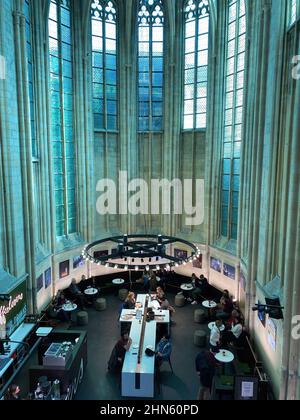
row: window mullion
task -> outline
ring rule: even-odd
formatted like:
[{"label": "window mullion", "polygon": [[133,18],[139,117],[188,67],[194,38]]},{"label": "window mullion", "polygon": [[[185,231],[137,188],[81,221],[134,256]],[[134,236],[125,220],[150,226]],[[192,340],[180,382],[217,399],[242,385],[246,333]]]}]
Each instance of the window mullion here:
[{"label": "window mullion", "polygon": [[153,104],[152,100],[153,84],[153,25],[151,21],[149,24],[149,72],[150,70],[149,77],[149,131],[153,131]]},{"label": "window mullion", "polygon": [[68,208],[67,204],[68,202],[67,183],[66,176],[66,152],[65,131],[65,127],[64,120],[65,122],[64,107],[63,82],[63,65],[62,42],[61,14],[61,0],[57,0],[57,11],[58,33],[58,45],[59,53],[60,61],[59,59],[60,70],[59,68],[60,74],[60,90],[61,112],[61,128],[62,150],[62,162],[63,172],[62,176],[63,180],[64,198],[64,204],[63,208],[64,216],[64,233],[68,235]]},{"label": "window mullion", "polygon": [[195,72],[194,91],[194,129],[198,128],[197,127],[197,101],[198,97],[197,96],[198,76],[198,53],[199,55],[198,48],[198,44],[199,22],[199,18],[198,13],[196,13],[195,18],[196,22],[195,29],[195,64]]},{"label": "window mullion", "polygon": [[106,65],[107,67],[106,60],[106,23],[105,14],[103,14],[103,26],[103,76],[103,102],[104,100],[103,107],[103,117],[104,127],[107,132],[108,127],[107,118],[107,95],[106,82],[107,84],[106,75]]}]

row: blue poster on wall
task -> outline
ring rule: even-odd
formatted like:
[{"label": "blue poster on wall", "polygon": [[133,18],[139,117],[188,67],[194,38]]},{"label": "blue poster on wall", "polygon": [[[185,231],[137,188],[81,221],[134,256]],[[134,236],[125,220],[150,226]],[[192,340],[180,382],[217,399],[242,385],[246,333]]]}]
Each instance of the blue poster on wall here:
[{"label": "blue poster on wall", "polygon": [[210,260],[210,267],[214,270],[220,273],[221,273],[221,270],[222,264],[220,260],[213,257],[211,257]]},{"label": "blue poster on wall", "polygon": [[235,267],[232,266],[225,263],[223,265],[223,274],[227,277],[231,278],[231,279],[235,280]]},{"label": "blue poster on wall", "polygon": [[73,260],[73,268],[74,270],[81,267],[84,267],[85,263],[85,262],[82,255],[81,255],[77,257],[74,257]]}]

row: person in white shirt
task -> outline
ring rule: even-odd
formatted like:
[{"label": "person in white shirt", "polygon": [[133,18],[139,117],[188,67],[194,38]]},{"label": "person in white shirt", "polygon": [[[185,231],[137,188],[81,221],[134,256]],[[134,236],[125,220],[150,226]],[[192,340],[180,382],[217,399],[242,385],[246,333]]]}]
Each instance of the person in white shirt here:
[{"label": "person in white shirt", "polygon": [[240,344],[243,332],[243,327],[241,319],[238,317],[234,319],[230,330],[229,330],[224,334],[223,339],[224,345],[226,346],[230,343],[236,344]]},{"label": "person in white shirt", "polygon": [[222,321],[221,320],[217,320],[211,331],[210,338],[210,343],[211,351],[214,353],[218,353],[220,348],[221,338],[221,333],[220,329],[222,325]]}]

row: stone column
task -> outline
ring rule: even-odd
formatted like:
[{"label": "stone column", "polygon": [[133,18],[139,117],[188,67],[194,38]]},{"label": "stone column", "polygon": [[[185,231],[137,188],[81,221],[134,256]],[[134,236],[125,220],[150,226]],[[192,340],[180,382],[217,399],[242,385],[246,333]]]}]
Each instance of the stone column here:
[{"label": "stone column", "polygon": [[25,15],[15,10],[13,14],[14,18],[15,49],[16,55],[16,68],[17,90],[18,99],[20,152],[23,192],[23,207],[25,246],[24,246],[26,266],[29,277],[27,284],[29,312],[34,313],[37,309],[36,301],[35,262],[35,241],[33,199],[33,194],[32,187],[33,183],[32,176],[32,149],[31,140],[29,98],[27,70],[26,40],[25,25]]}]

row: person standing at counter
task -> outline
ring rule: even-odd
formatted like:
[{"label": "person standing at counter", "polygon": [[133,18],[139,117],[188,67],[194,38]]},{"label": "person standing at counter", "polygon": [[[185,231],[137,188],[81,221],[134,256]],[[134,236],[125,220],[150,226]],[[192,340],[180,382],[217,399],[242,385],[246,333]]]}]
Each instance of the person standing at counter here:
[{"label": "person standing at counter", "polygon": [[113,350],[108,363],[108,370],[112,372],[118,372],[122,370],[123,365],[126,353],[130,348],[132,343],[132,339],[129,336],[129,335],[128,331],[124,331],[121,335],[120,339],[116,344]]}]

